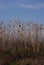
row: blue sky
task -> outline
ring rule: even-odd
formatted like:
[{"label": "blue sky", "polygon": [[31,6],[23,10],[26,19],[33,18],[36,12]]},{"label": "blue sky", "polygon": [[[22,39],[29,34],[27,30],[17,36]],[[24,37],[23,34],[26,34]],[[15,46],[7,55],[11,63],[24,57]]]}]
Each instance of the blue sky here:
[{"label": "blue sky", "polygon": [[35,21],[39,23],[43,23],[44,25],[44,0],[0,0],[0,22],[2,20],[6,20],[6,22],[10,20],[18,19],[22,21]]}]

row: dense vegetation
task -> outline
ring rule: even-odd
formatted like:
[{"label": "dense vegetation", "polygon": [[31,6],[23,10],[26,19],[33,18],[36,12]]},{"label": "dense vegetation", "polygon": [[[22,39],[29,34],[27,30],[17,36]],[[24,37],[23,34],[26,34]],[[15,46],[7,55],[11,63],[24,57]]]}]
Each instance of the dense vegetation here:
[{"label": "dense vegetation", "polygon": [[4,22],[0,23],[0,65],[24,65],[22,64],[27,65],[37,65],[36,63],[38,63],[38,65],[42,65],[44,65],[44,29],[42,24],[39,24],[31,22],[26,22],[28,23],[24,22],[20,22],[18,19],[17,21],[13,21],[11,22],[10,20],[10,23],[6,25],[4,24],[2,23]]}]

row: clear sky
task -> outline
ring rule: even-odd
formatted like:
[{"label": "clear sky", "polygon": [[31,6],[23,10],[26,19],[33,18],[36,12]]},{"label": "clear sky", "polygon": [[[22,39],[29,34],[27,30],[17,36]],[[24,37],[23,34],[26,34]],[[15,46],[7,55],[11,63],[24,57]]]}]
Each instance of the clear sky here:
[{"label": "clear sky", "polygon": [[44,25],[44,0],[0,0],[0,21],[6,19],[4,20],[8,20],[6,22],[10,20],[18,19],[22,21],[35,21],[41,23],[43,23]]}]

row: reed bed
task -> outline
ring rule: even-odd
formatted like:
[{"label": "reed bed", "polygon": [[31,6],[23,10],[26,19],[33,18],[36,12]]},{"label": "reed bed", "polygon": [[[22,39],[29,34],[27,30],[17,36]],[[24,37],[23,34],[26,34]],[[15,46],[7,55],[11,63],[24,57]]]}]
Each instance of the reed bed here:
[{"label": "reed bed", "polygon": [[0,55],[4,54],[2,55],[6,54],[10,54],[14,55],[14,57],[18,58],[16,57],[21,58],[25,57],[23,58],[28,57],[34,57],[32,58],[39,56],[44,56],[44,29],[42,24],[41,24],[30,22],[25,23],[27,22],[21,22],[18,20],[14,20],[16,21],[10,21],[7,25],[7,26],[4,24],[2,23],[4,22],[0,23]]}]

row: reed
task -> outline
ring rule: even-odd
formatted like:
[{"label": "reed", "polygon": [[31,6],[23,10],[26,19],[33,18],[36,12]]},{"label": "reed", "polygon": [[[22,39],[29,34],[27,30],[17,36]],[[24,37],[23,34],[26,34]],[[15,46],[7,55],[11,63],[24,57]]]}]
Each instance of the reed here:
[{"label": "reed", "polygon": [[44,29],[43,27],[42,29],[43,25],[36,23],[30,22],[24,23],[26,22],[21,22],[18,20],[14,21],[10,21],[7,26],[3,24],[3,21],[0,25],[0,52],[7,53],[5,52],[12,54],[14,54],[16,57],[16,55],[20,57],[26,57],[27,56],[28,57],[33,56],[33,58],[36,54],[36,56],[40,55],[44,55],[44,36],[42,35],[44,35],[43,31],[44,33]]}]

